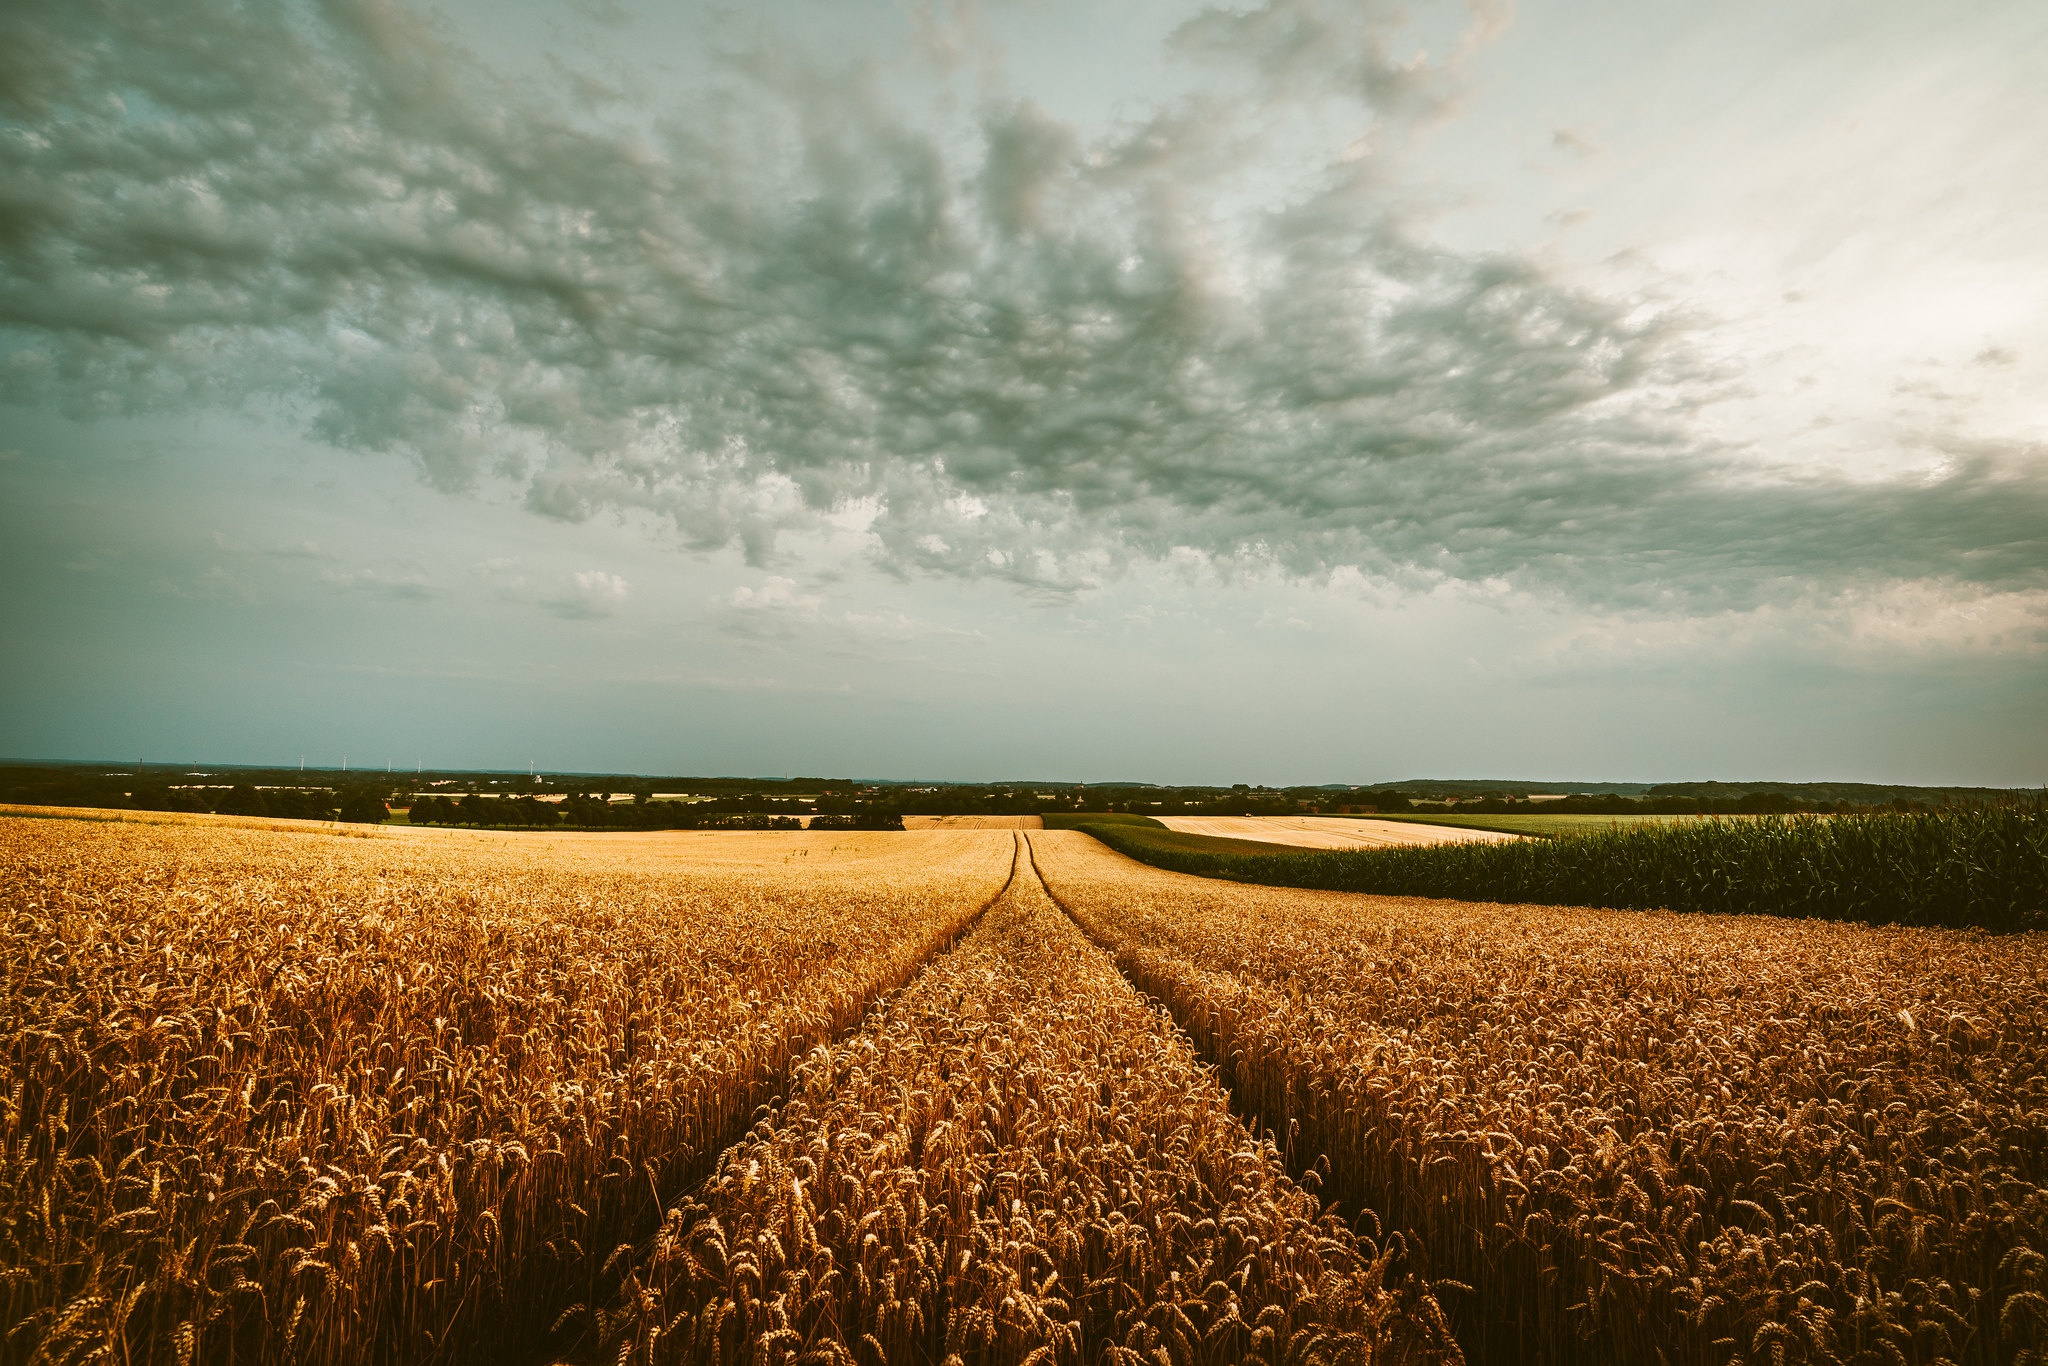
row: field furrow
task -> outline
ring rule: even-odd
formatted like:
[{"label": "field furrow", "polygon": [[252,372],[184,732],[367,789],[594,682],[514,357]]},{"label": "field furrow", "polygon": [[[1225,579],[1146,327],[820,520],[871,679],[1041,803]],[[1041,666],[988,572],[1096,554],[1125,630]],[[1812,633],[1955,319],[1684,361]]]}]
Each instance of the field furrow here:
[{"label": "field furrow", "polygon": [[722,1159],[714,1179],[670,1210],[654,1245],[641,1253],[621,1294],[594,1320],[588,1352],[601,1361],[938,1363],[1338,1361],[1430,1361],[1453,1353],[1432,1297],[1411,1283],[1388,1283],[1389,1254],[1330,1218],[1229,1111],[1227,1099],[1168,1016],[1142,1000],[1030,877],[1022,874],[973,931],[877,1010],[859,1033],[798,1063],[785,1101]]},{"label": "field furrow", "polygon": [[540,837],[415,833],[404,839],[74,822],[0,820],[0,1304],[4,1359],[340,1363],[486,1359],[537,1341],[560,1306],[589,1298],[613,1247],[654,1228],[663,1202],[700,1177],[807,1050],[856,1024],[876,995],[900,985],[999,892],[1014,867],[1014,838],[1002,832]]},{"label": "field furrow", "polygon": [[1408,1240],[1418,1271],[1471,1286],[1446,1300],[1469,1354],[1488,1361],[1752,1362],[2002,1362],[2034,1359],[2048,1341],[2048,1020],[2048,937],[1742,917],[1680,916],[1416,900],[1247,886],[1156,871],[1075,833],[1031,835],[1048,888],[1140,988],[1164,1002],[1298,1166],[1328,1162],[1330,1196],[1375,1212]]}]

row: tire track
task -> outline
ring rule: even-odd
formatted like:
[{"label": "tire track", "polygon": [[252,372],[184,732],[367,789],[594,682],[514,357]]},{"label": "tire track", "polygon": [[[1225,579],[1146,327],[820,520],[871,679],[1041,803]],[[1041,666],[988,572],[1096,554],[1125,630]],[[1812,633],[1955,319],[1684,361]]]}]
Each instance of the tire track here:
[{"label": "tire track", "polygon": [[1025,838],[1018,841],[1013,878],[972,931],[873,1012],[860,1032],[797,1063],[782,1102],[724,1154],[713,1177],[668,1211],[658,1237],[635,1253],[616,1297],[597,1314],[577,1359],[614,1362],[1061,1363],[1326,1359],[1425,1362],[1458,1359],[1433,1297],[1412,1283],[1389,1283],[1389,1257],[1327,1214],[1240,1121],[1185,1032],[1126,979],[1049,894]]},{"label": "tire track", "polygon": [[617,1298],[624,1274],[646,1257],[658,1233],[660,1214],[678,1197],[705,1184],[728,1153],[788,1098],[792,1067],[813,1049],[838,1044],[862,1028],[895,995],[910,988],[938,960],[955,950],[1012,891],[1024,856],[1022,833],[1013,831],[1012,862],[999,890],[937,941],[905,972],[892,979],[879,981],[849,1008],[833,1017],[827,1034],[791,1034],[778,1064],[763,1067],[760,1079],[734,1111],[734,1118],[714,1143],[707,1144],[656,1199],[656,1217],[614,1248],[581,1300],[559,1307],[530,1358],[537,1365],[575,1357],[591,1338],[591,1307]]},{"label": "tire track", "polygon": [[1133,970],[1127,954],[1099,933],[1090,920],[1057,894],[1036,867],[1035,851],[1027,835],[1031,874],[1047,897],[1111,961],[1133,990],[1171,1019],[1192,1049],[1217,1071],[1218,1081],[1230,1098],[1232,1110],[1253,1134],[1270,1140],[1283,1155],[1292,1178],[1323,1197],[1326,1208],[1355,1228],[1361,1218],[1370,1217],[1374,1237],[1382,1236],[1383,1222],[1378,1211],[1341,1191],[1324,1192],[1331,1161],[1320,1151],[1305,1154],[1296,1141],[1298,1128],[1286,1114],[1274,1115],[1246,1099],[1244,1088],[1238,1084],[1229,1058],[1218,1050],[1216,1032],[1176,1008],[1171,997],[1153,990],[1150,980]]}]

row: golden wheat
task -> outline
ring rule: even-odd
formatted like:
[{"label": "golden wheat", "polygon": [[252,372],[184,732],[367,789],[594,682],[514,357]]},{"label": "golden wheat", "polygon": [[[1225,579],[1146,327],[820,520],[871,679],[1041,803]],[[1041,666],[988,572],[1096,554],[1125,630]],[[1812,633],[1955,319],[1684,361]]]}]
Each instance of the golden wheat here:
[{"label": "golden wheat", "polygon": [[[330,1362],[494,1359],[555,1348],[615,1361],[1279,1362],[1455,1359],[1451,1330],[1481,1359],[1656,1362],[2041,1362],[2048,1331],[2048,937],[1493,906],[1255,888],[1157,872],[1072,833],[543,835],[130,824],[0,820],[5,997],[0,997],[0,1361]],[[1023,839],[1073,921],[1046,900]],[[1317,1206],[1317,1185],[1363,1234]]]},{"label": "golden wheat", "polygon": [[1027,865],[978,927],[838,1047],[819,1048],[794,1068],[788,1100],[723,1158],[715,1180],[673,1209],[596,1327],[605,1362],[809,1362],[1150,1363],[1453,1361],[1457,1352],[1426,1289],[1384,1284],[1389,1256],[1319,1211],[1316,1200],[1287,1178],[1277,1153],[1248,1134],[1172,1022],[1145,1003],[1049,900]]},{"label": "golden wheat", "polygon": [[1047,885],[1140,987],[1165,1002],[1299,1163],[1327,1159],[1333,1197],[1372,1206],[1411,1242],[1421,1271],[1473,1286],[1450,1300],[1466,1345],[1493,1360],[1689,1362],[2039,1362],[2048,1338],[2048,1075],[2048,936],[1873,928],[1821,922],[1504,907],[1249,887],[1151,870],[1079,834],[1033,834]]},{"label": "golden wheat", "polygon": [[424,833],[381,840],[184,826],[0,820],[0,914],[5,916],[0,1019],[0,1274],[6,1359],[335,1363],[470,1358],[537,1339],[534,1317],[587,1293],[617,1242],[643,1227],[775,1091],[790,1059],[840,1032],[995,896],[1012,864],[1006,834],[506,838]]}]

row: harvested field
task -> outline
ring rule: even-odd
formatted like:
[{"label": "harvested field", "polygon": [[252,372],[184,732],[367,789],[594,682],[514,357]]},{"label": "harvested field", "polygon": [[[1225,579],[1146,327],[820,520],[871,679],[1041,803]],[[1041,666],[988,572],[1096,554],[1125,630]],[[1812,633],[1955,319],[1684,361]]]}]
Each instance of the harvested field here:
[{"label": "harvested field", "polygon": [[1328,1163],[1328,1195],[1374,1209],[1438,1286],[1468,1354],[1487,1362],[2036,1362],[2048,1341],[2048,935],[1873,927],[1830,922],[1481,905],[1245,886],[1168,873],[1131,861],[1076,833],[1032,836],[1047,886],[1140,988],[1163,1002],[1222,1070],[1239,1106],[1283,1138],[1295,1166]]},{"label": "harvested field", "polygon": [[1043,818],[1036,815],[1006,816],[997,815],[958,815],[954,816],[903,816],[905,830],[966,829],[1036,830],[1044,828]]},{"label": "harvested field", "polygon": [[341,1362],[479,1359],[539,1337],[560,1305],[584,1296],[614,1245],[646,1226],[777,1091],[787,1062],[856,1023],[876,994],[901,984],[1005,885],[1014,839],[986,832],[548,836],[419,830],[340,839],[311,824],[286,833],[184,825],[0,819],[3,1109],[0,1113],[0,1327],[8,1360],[83,1361],[97,1352],[135,1361]]},{"label": "harvested field", "polygon": [[1516,835],[1464,827],[1349,817],[1285,816],[1260,817],[1164,816],[1155,818],[1160,824],[1178,832],[1321,849],[1387,848],[1448,843],[1497,842],[1514,839]]},{"label": "harvested field", "polygon": [[[1601,814],[1539,812],[1502,813],[1485,815],[1439,814],[1416,812],[1386,815],[1378,819],[1393,823],[1412,823],[1454,828],[1489,830],[1512,834],[1561,836],[1585,834],[1626,827],[1667,825],[1702,820],[1698,815],[1662,814]],[[1718,819],[1744,819],[1724,816]]]}]

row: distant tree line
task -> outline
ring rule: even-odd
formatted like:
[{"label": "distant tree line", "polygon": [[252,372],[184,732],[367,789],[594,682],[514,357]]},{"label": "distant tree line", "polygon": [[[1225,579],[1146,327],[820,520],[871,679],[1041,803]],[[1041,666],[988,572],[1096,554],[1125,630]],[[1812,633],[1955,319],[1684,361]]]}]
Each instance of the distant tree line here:
[{"label": "distant tree line", "polygon": [[[2016,799],[2024,794],[1978,789],[1903,788],[1858,784],[1672,783],[1629,794],[1600,792],[1532,800],[1528,790],[1460,782],[1274,788],[1256,785],[1165,787],[1128,783],[863,784],[844,779],[708,779],[465,773],[406,779],[425,788],[411,803],[415,823],[601,829],[782,828],[755,823],[816,815],[824,828],[889,828],[904,815],[1365,815],[1448,809],[1462,813],[1741,815],[1924,810]],[[303,774],[286,768],[126,772],[81,765],[0,765],[0,801],[25,804],[194,811],[308,819],[379,820],[383,804],[407,804],[393,778]],[[622,790],[633,795],[631,802],[607,799]]]},{"label": "distant tree line", "polygon": [[359,787],[338,790],[331,788],[260,787],[242,782],[229,786],[167,785],[139,785],[128,791],[87,781],[73,786],[6,791],[3,799],[12,803],[171,812],[208,813],[251,817],[375,823],[389,818],[382,791]]},{"label": "distant tree line", "polygon": [[[530,796],[498,797],[470,794],[459,797],[424,795],[413,798],[407,817],[411,823],[425,825],[462,825],[489,828],[568,828],[637,830],[692,829],[791,830],[804,826],[797,812],[784,814],[728,809],[739,802],[690,803],[641,799],[617,803],[579,792],[554,803]],[[903,829],[901,815],[889,812],[865,811],[815,815],[810,822],[813,829]]]},{"label": "distant tree line", "polygon": [[491,827],[544,828],[559,824],[560,817],[553,803],[542,802],[531,796],[489,797],[470,794],[457,798],[432,795],[414,797],[407,813],[411,824],[464,825]]}]

